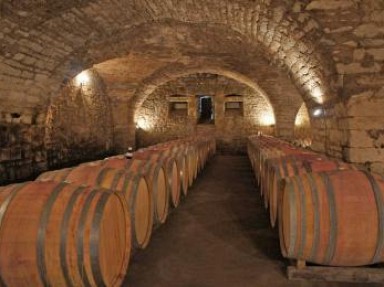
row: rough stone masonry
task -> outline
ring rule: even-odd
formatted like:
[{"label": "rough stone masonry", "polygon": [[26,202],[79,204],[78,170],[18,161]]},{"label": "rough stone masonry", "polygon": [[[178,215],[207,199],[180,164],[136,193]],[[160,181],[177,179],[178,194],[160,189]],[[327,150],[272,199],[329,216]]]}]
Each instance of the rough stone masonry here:
[{"label": "rough stone masonry", "polygon": [[[380,0],[173,0],[88,0],[84,1],[4,0],[0,2],[0,182],[22,179],[54,166],[69,164],[71,160],[81,161],[123,151],[141,141],[149,142],[200,131],[194,121],[192,100],[186,119],[176,118],[159,119],[153,132],[145,134],[137,130],[137,118],[144,110],[155,118],[166,105],[169,109],[169,97],[180,92],[189,99],[197,93],[213,93],[217,111],[215,130],[225,151],[241,150],[243,137],[261,128],[259,120],[265,109],[273,111],[274,124],[269,124],[265,131],[293,141],[298,134],[295,123],[299,109],[304,105],[308,112],[310,129],[313,149],[353,162],[363,164],[376,171],[384,173],[383,114],[384,100],[384,2]],[[232,93],[242,97],[243,117],[225,115],[225,96]],[[191,89],[198,77],[205,90]],[[88,72],[88,77],[80,77],[83,71]],[[150,112],[152,105],[157,111]]]}]

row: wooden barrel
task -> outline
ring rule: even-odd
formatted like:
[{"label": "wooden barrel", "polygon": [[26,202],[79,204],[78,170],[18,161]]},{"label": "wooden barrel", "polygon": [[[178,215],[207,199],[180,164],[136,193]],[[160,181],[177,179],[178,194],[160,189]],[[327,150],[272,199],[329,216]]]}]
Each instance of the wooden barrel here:
[{"label": "wooden barrel", "polygon": [[65,181],[77,184],[104,188],[121,192],[125,197],[131,214],[132,238],[133,247],[138,248],[145,248],[148,244],[151,237],[153,225],[153,200],[144,175],[138,172],[128,171],[121,169],[110,168],[102,166],[82,165],[77,167],[49,172],[47,172],[38,177],[37,180],[42,181],[51,180],[59,182]]},{"label": "wooden barrel", "polygon": [[198,155],[198,171],[201,172],[204,168],[206,164],[209,157],[210,149],[210,145],[208,141],[204,140],[197,140],[196,145],[197,145]]},{"label": "wooden barrel", "polygon": [[248,155],[250,159],[254,174],[260,187],[260,191],[262,196],[264,196],[264,203],[267,208],[269,202],[268,198],[268,189],[266,185],[268,182],[268,169],[267,162],[271,159],[283,157],[287,155],[294,154],[314,154],[307,150],[297,148],[286,142],[282,140],[273,137],[257,135],[258,136],[251,136],[248,138],[247,149]]},{"label": "wooden barrel", "polygon": [[188,174],[189,172],[187,162],[187,156],[184,151],[181,151],[175,154],[176,158],[180,171],[180,179],[182,191],[185,197],[187,195],[188,191],[189,176]]},{"label": "wooden barrel", "polygon": [[[247,151],[249,159],[251,163],[252,168],[255,179],[259,178],[258,177],[257,172],[257,166],[256,151],[254,146],[252,142],[250,141],[248,141],[247,147]],[[258,185],[258,182],[257,183]]]},{"label": "wooden barrel", "polygon": [[187,149],[186,151],[187,155],[187,162],[189,174],[189,187],[191,187],[194,181],[197,177],[198,169],[198,156],[197,151],[195,147],[190,145]]},{"label": "wooden barrel", "polygon": [[181,187],[182,192],[184,196],[186,196],[188,192],[189,176],[189,171],[187,162],[188,158],[184,150],[182,148],[181,150],[173,151],[175,152],[171,155],[175,158],[179,172],[179,176]]},{"label": "wooden barrel", "polygon": [[[188,138],[178,141],[186,145],[191,149],[193,150],[193,158],[191,164],[194,165],[190,167],[190,170],[194,170],[194,175],[193,179],[196,179],[197,175],[202,169],[207,159],[208,149],[209,151],[209,145],[208,145],[211,140],[210,138],[209,142],[206,138],[199,137],[195,138]],[[192,185],[192,182],[189,184]]]},{"label": "wooden barrel", "polygon": [[176,162],[179,172],[179,178],[181,186],[181,189],[184,195],[187,195],[188,189],[189,171],[187,163],[188,157],[187,153],[186,152],[186,147],[180,144],[174,143],[168,143],[160,146],[156,146],[148,148],[150,150],[157,151],[161,151],[162,153],[162,157],[166,156],[173,157]]},{"label": "wooden barrel", "polygon": [[338,160],[333,160],[318,156],[311,159],[307,157],[307,159],[302,159],[295,157],[288,157],[277,159],[274,163],[270,163],[269,192],[269,203],[270,221],[273,228],[276,224],[278,209],[278,200],[281,189],[281,179],[310,172],[317,172],[337,170],[342,170],[357,169],[354,165],[342,162]]},{"label": "wooden barrel", "polygon": [[174,207],[178,206],[180,201],[181,187],[179,174],[179,168],[176,161],[174,157],[160,151],[153,150],[147,149],[142,149],[134,153],[133,158],[135,160],[139,160],[152,162],[157,162],[164,165],[165,169],[166,179],[168,188],[168,192],[171,196],[171,201]]},{"label": "wooden barrel", "polygon": [[[283,154],[285,150],[293,149],[297,149],[288,143],[279,139],[272,137],[266,136],[262,136],[256,135],[258,136],[251,136],[248,138],[250,157],[254,158],[253,159],[254,165],[256,168],[257,175],[262,167],[262,158],[263,152],[269,150],[273,149],[274,150],[280,150]],[[305,151],[302,148],[301,151]],[[259,175],[256,176],[259,178]]]},{"label": "wooden barrel", "polygon": [[305,153],[307,152],[302,153],[284,154],[279,157],[274,157],[270,158],[265,161],[265,167],[266,179],[265,188],[270,189],[271,177],[275,167],[278,166],[281,168],[282,172],[288,175],[293,170],[297,170],[297,166],[294,164],[296,163],[308,161],[312,162],[313,161],[321,161],[332,160],[324,155],[313,153]]},{"label": "wooden barrel", "polygon": [[319,157],[318,155],[313,153],[314,152],[309,152],[305,150],[287,146],[281,146],[277,148],[271,148],[261,156],[261,163],[262,167],[261,176],[261,191],[264,196],[264,201],[265,207],[268,207],[269,201],[269,196],[268,181],[269,183],[268,162],[269,160],[281,158],[287,156],[296,157],[298,158],[312,156]]},{"label": "wooden barrel", "polygon": [[210,137],[209,140],[209,145],[210,157],[214,156],[216,153],[217,149],[216,142],[216,138],[212,137]]},{"label": "wooden barrel", "polygon": [[150,192],[153,198],[154,210],[154,219],[157,224],[161,224],[165,222],[167,218],[169,210],[169,192],[167,184],[166,174],[164,170],[164,164],[160,162],[156,161],[132,159],[126,159],[123,155],[113,156],[102,161],[91,162],[83,165],[102,165],[103,167],[107,167],[119,169],[124,169],[127,171],[137,172],[143,174],[147,181]]},{"label": "wooden barrel", "polygon": [[154,161],[141,160],[133,159],[128,162],[126,169],[130,171],[141,172],[145,175],[148,180],[150,188],[153,192],[154,211],[155,219],[157,224],[161,224],[165,222],[167,218],[169,211],[169,189],[167,186],[167,175],[161,163]]},{"label": "wooden barrel", "polygon": [[261,151],[260,152],[260,158],[257,164],[258,164],[258,171],[257,173],[258,177],[258,181],[260,184],[260,192],[262,196],[266,196],[266,190],[264,186],[267,181],[266,176],[266,172],[265,163],[268,159],[279,158],[283,156],[284,156],[284,154],[281,150],[272,148],[268,149],[265,149]]},{"label": "wooden barrel", "polygon": [[[277,165],[281,164],[281,168],[284,168],[284,172],[287,169],[286,173],[294,172],[293,169],[298,169],[294,163],[301,161],[310,160],[325,160],[329,159],[325,156],[295,148],[296,149],[285,151],[279,150],[278,156],[274,156],[272,155],[266,158],[264,162],[263,173],[261,179],[262,192],[264,196],[264,205],[269,207],[271,187],[273,167],[277,164]],[[292,165],[286,165],[287,162],[292,162]]]},{"label": "wooden barrel", "polygon": [[0,281],[2,286],[120,286],[127,271],[131,247],[130,224],[129,213],[124,199],[121,195],[107,190],[75,185],[63,182],[28,182],[21,184],[13,185],[0,188],[0,224],[1,228],[0,239]]},{"label": "wooden barrel", "polygon": [[196,178],[198,173],[198,153],[196,144],[191,140],[185,139],[181,140],[175,141],[180,149],[182,149],[185,154],[187,157],[188,175],[189,179],[188,183],[189,187],[192,186],[193,182]]},{"label": "wooden barrel", "polygon": [[[180,175],[180,179],[182,183],[182,185],[186,185],[186,188],[183,187],[183,192],[187,192],[187,188],[193,184],[193,182],[197,175],[197,156],[194,149],[191,145],[181,142],[177,144],[177,149],[173,149],[172,156],[176,156],[176,161],[178,159],[177,158],[184,157],[183,162],[185,161],[185,172],[181,174]],[[177,161],[180,162],[180,160]]]},{"label": "wooden barrel", "polygon": [[252,169],[254,170],[255,168],[255,162],[254,153],[255,153],[253,144],[252,143],[249,139],[247,143],[247,154],[251,164]]},{"label": "wooden barrel", "polygon": [[166,146],[175,145],[177,144],[178,148],[184,153],[187,158],[186,161],[187,161],[188,177],[188,186],[191,187],[195,178],[196,180],[198,168],[198,160],[197,149],[196,145],[192,143],[193,142],[186,139],[183,140],[174,141],[172,142],[167,144]]},{"label": "wooden barrel", "polygon": [[279,220],[280,246],[284,257],[299,259],[323,265],[336,266],[361,266],[384,262],[384,181],[382,177],[364,171],[352,170],[341,170],[318,173],[307,173],[284,180],[285,186],[282,192],[282,199],[280,203]]}]

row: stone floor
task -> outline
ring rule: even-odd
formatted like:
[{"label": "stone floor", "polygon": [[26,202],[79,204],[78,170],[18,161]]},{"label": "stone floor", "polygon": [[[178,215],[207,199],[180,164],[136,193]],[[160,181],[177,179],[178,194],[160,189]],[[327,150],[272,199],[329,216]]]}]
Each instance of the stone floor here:
[{"label": "stone floor", "polygon": [[270,228],[267,214],[262,205],[251,171],[250,163],[246,157],[215,156],[199,176],[188,196],[183,201],[179,207],[170,214],[168,221],[155,232],[151,242],[146,250],[138,251],[131,260],[130,267],[124,286],[137,287],[223,287],[227,286],[240,287],[278,287],[282,286],[293,287],[341,287],[382,286],[377,284],[357,284],[299,281],[290,281],[286,279],[285,272],[286,261],[280,255],[278,236],[277,231]]}]

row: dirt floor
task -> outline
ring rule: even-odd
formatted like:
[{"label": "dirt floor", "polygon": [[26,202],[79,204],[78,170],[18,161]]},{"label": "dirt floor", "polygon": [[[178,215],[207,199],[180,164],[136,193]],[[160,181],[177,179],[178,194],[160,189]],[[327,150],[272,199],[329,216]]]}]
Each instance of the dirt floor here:
[{"label": "dirt floor", "polygon": [[138,287],[233,287],[278,287],[282,286],[303,287],[312,287],[383,286],[378,284],[356,284],[304,281],[290,281],[286,278],[285,269],[287,262],[280,254],[278,235],[276,230],[271,229],[267,213],[262,204],[251,170],[250,163],[246,157],[226,156],[217,156],[210,161],[178,208],[171,213],[166,223],[156,230],[147,249],[136,252],[131,261],[127,277],[123,286]]}]

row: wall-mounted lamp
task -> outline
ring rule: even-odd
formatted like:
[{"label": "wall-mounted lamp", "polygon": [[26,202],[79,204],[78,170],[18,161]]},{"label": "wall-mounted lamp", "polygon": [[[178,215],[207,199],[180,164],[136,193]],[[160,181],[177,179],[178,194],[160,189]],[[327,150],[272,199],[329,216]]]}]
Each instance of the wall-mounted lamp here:
[{"label": "wall-mounted lamp", "polygon": [[88,84],[90,80],[90,77],[88,72],[86,71],[84,71],[82,72],[75,77],[76,82],[78,86],[82,86]]},{"label": "wall-mounted lamp", "polygon": [[261,125],[264,126],[274,126],[275,124],[275,118],[273,112],[274,111],[265,111],[261,113],[259,120]]},{"label": "wall-mounted lamp", "polygon": [[324,115],[324,111],[322,107],[316,107],[318,108],[314,108],[312,111],[312,115],[315,117],[319,117]]},{"label": "wall-mounted lamp", "polygon": [[137,119],[136,124],[136,128],[139,129],[148,130],[149,128],[149,124],[145,118],[141,117]]}]

